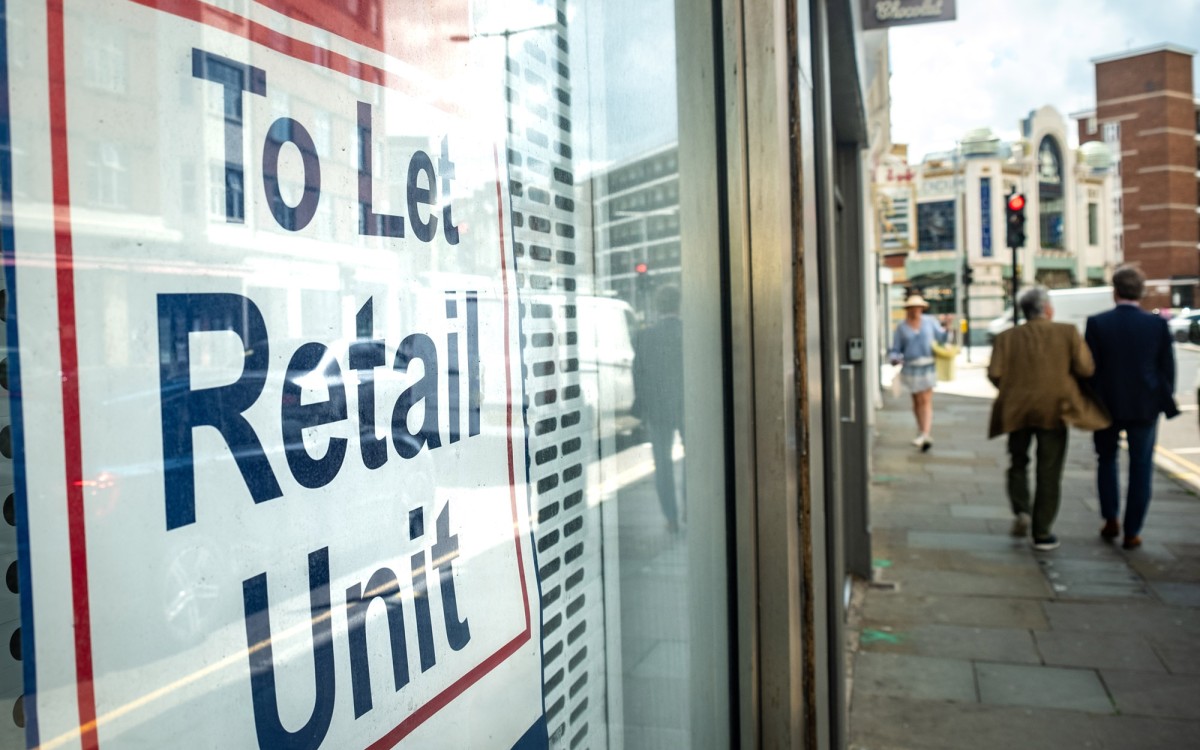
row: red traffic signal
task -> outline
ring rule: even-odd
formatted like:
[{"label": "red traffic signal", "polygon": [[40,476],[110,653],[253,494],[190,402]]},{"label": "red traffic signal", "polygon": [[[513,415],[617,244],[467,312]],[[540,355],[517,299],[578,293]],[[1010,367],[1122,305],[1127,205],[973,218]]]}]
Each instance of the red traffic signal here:
[{"label": "red traffic signal", "polygon": [[1025,208],[1026,202],[1023,195],[1014,191],[1008,195],[1006,204],[1007,246],[1014,249],[1025,246]]},{"label": "red traffic signal", "polygon": [[643,274],[647,273],[648,269],[648,264],[642,262],[635,265],[635,271],[639,274]]}]

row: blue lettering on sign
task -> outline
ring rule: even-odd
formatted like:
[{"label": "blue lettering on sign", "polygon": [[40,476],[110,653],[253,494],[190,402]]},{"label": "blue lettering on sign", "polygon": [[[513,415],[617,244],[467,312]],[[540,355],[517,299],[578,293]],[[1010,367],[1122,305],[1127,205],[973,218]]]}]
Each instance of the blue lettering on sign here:
[{"label": "blue lettering on sign", "polygon": [[[303,124],[291,117],[281,117],[272,122],[263,140],[262,163],[263,189],[271,215],[281,227],[290,231],[299,231],[307,226],[315,215],[321,192],[320,162],[313,139]],[[245,223],[244,148],[244,92],[267,97],[267,76],[264,70],[200,49],[192,48],[192,76],[221,86],[224,110],[224,150],[226,222]],[[436,165],[428,153],[419,149],[413,153],[404,172],[406,184],[406,205],[414,236],[423,243],[434,242],[440,224],[442,237],[451,247],[460,243],[460,231],[454,220],[451,199],[455,165],[450,156],[449,138],[442,137]],[[406,236],[405,217],[398,215],[374,212],[373,171],[372,108],[369,103],[357,102],[358,150],[360,162],[358,188],[359,235],[402,238]],[[278,165],[280,151],[285,143],[292,143],[300,152],[304,174],[304,193],[295,206],[288,205],[279,190]]]},{"label": "blue lettering on sign", "polygon": [[[160,402],[167,531],[195,522],[195,478],[193,448],[193,429],[208,426],[216,428],[225,440],[255,504],[282,496],[282,491],[267,460],[259,437],[244,415],[263,390],[267,368],[269,346],[265,323],[259,309],[247,298],[233,294],[159,294],[158,299],[158,327],[160,347]],[[191,388],[190,334],[227,330],[239,336],[245,352],[240,378],[230,385],[198,389]]]},{"label": "blue lettering on sign", "polygon": [[332,634],[328,548],[323,548],[308,555],[308,565],[312,640],[313,644],[315,697],[313,710],[304,725],[294,732],[284,728],[279,713],[268,602],[267,575],[263,573],[243,581],[243,599],[254,719],[260,748],[286,748],[290,750],[310,750],[321,745],[330,726],[335,700],[334,655]]},{"label": "blue lettering on sign", "polygon": [[243,144],[243,106],[242,93],[246,91],[259,96],[266,96],[266,74],[264,70],[198,49],[192,49],[192,73],[194,77],[222,85],[224,118],[225,188],[226,219],[228,223],[244,223],[245,212],[244,203]]},{"label": "blue lettering on sign", "polygon": [[[196,521],[194,430],[212,426],[225,440],[255,504],[283,495],[256,429],[243,415],[258,401],[268,377],[269,334],[261,312],[250,299],[237,294],[213,293],[158,295],[160,395],[166,522],[168,532]],[[303,439],[304,429],[351,420],[342,375],[343,369],[324,344],[308,341],[291,355],[283,379],[278,428],[290,473],[301,487],[316,488],[331,484],[341,471],[349,447],[347,438],[331,438],[319,459],[309,454]],[[423,449],[436,450],[444,444],[440,430],[439,363],[435,344],[428,335],[414,332],[399,342],[393,368],[404,374],[416,359],[422,363],[422,376],[400,394],[393,406],[390,430],[395,451],[403,459],[412,459]],[[368,469],[378,469],[388,460],[387,441],[376,434],[374,369],[385,362],[383,341],[371,340],[373,302],[369,299],[357,315],[360,339],[349,347],[349,368],[359,372],[357,417],[361,460]],[[192,336],[231,331],[242,341],[241,376],[230,385],[193,389],[190,350]],[[465,292],[468,314],[465,334],[468,363],[468,436],[478,436],[481,405],[476,291]],[[299,379],[315,373],[326,386],[326,401],[301,405]],[[449,389],[450,436],[461,435],[461,388]],[[408,429],[409,412],[419,404],[425,406],[421,425],[415,433]],[[447,346],[457,367],[458,334],[447,333]],[[446,376],[456,387],[460,381],[457,371]]]},{"label": "blue lettering on sign", "polygon": [[[376,369],[388,366],[385,338],[376,334],[372,298],[368,298],[355,315],[356,338],[341,362],[326,343],[310,340],[294,349],[282,370],[269,368],[272,339],[264,315],[250,298],[234,293],[158,294],[157,307],[165,523],[167,533],[197,521],[195,430],[215,430],[227,447],[254,504],[284,496],[265,446],[281,446],[288,472],[303,491],[330,486],[353,459],[355,435],[362,464],[369,472],[385,466],[393,450],[402,460],[480,435],[482,400],[477,292],[447,292],[445,362],[439,361],[438,345],[428,332],[411,332],[399,339],[390,366],[403,375],[417,362],[421,375],[401,392],[390,409],[391,423],[377,424]],[[358,719],[373,709],[367,626],[371,603],[382,601],[391,651],[392,684],[396,693],[410,683],[409,648],[414,642],[422,674],[438,665],[438,643],[460,652],[472,639],[469,621],[458,600],[453,567],[459,556],[459,536],[451,530],[451,503],[446,502],[427,535],[424,506],[408,510],[407,548],[392,567],[382,567],[345,591],[346,641],[354,716]],[[259,747],[304,750],[320,747],[328,735],[337,698],[329,547],[308,554],[313,676],[312,708],[302,726],[289,730],[281,717],[279,688],[273,651],[267,573],[243,579],[242,589],[252,708]],[[413,151],[397,174],[404,177],[403,215],[376,211],[373,190],[374,172],[371,104],[357,103],[359,171],[358,234],[405,239],[407,231],[420,242],[461,243],[450,197],[456,173],[447,136],[433,148]],[[262,137],[261,193],[276,224],[296,233],[311,225],[321,198],[321,164],[310,131],[296,119],[284,116],[272,121]],[[225,222],[245,224],[246,94],[268,97],[266,71],[201,49],[192,49],[192,77],[219,86],[224,110]],[[192,344],[208,334],[236,335],[241,349],[235,361],[223,363],[240,372],[235,382],[215,387],[194,388]],[[279,160],[285,144],[292,144],[301,156],[304,190],[294,206],[285,200],[279,186]],[[304,438],[312,428],[357,421],[358,426],[318,444]],[[265,393],[281,393],[277,410],[256,409],[256,425],[246,416]],[[350,408],[345,380],[346,371],[353,371],[357,409]],[[411,412],[420,405],[422,419],[415,431],[409,429]],[[441,434],[441,409],[447,412],[447,433]],[[405,613],[403,590],[408,592],[413,612]],[[407,582],[401,582],[403,558],[407,556]],[[434,588],[440,608],[429,597]]]},{"label": "blue lettering on sign", "polygon": [[[319,748],[328,732],[335,702],[335,657],[331,624],[330,567],[328,547],[309,553],[308,567],[315,694],[313,708],[306,723],[293,733],[282,727],[272,645],[267,576],[264,572],[243,581],[243,602],[254,718],[260,748]],[[347,643],[350,665],[353,708],[356,720],[373,709],[367,633],[367,614],[371,603],[378,598],[384,605],[391,651],[393,687],[398,692],[410,682],[406,629],[400,583],[393,569],[384,567],[374,571],[365,584],[357,583],[346,589],[345,611],[348,624]],[[466,647],[472,637],[467,619],[460,618],[452,567],[459,556],[458,537],[450,531],[450,504],[444,505],[436,521],[436,537],[430,550],[423,549],[410,556],[410,579],[413,595],[419,657],[422,673],[432,669],[437,663],[434,636],[434,619],[428,594],[429,554],[436,570],[441,592],[441,620],[449,646],[456,652]],[[410,512],[410,539],[416,541],[424,536],[423,509],[417,508]]]},{"label": "blue lettering on sign", "polygon": [[[256,429],[244,415],[260,398],[268,379],[269,332],[260,310],[250,299],[234,293],[158,295],[160,391],[166,522],[167,532],[196,522],[196,487],[193,430],[213,427],[228,445],[243,480],[256,504],[283,495]],[[265,572],[243,581],[243,599],[254,718],[260,748],[318,748],[328,732],[335,701],[334,664],[328,547],[310,553],[308,563],[315,691],[313,707],[304,725],[291,732],[280,718]],[[282,376],[279,429],[289,470],[301,488],[320,488],[336,480],[349,453],[349,438],[329,438],[319,456],[314,458],[304,440],[305,429],[351,420],[341,365],[324,343],[307,342],[295,349]],[[451,532],[449,503],[444,504],[435,521],[433,539],[426,538],[423,508],[410,510],[408,539],[423,545],[408,558],[417,654],[422,673],[437,666],[435,626],[440,625],[451,650],[463,650],[472,639],[468,618],[461,613],[452,568],[459,555],[458,534]],[[372,709],[366,628],[368,607],[377,598],[385,604],[392,655],[393,684],[396,692],[409,683],[408,648],[399,577],[386,566],[346,591],[345,606],[353,704],[356,719]],[[405,460],[443,445],[439,427],[439,363],[433,339],[420,333],[407,335],[397,347],[393,368],[404,373],[415,360],[421,360],[422,376],[396,399],[391,427],[395,450]],[[373,339],[373,301],[369,298],[356,317],[359,339],[349,349],[349,366],[359,373],[360,454],[367,469],[376,469],[388,460],[387,440],[376,435],[374,369],[385,364],[384,341]],[[195,337],[217,332],[235,333],[242,345],[240,375],[231,385],[193,389],[191,343]],[[451,421],[468,420],[467,436],[479,435],[479,367],[468,366],[467,387],[472,395],[462,416],[460,388],[448,389]],[[467,291],[466,351],[469,360],[478,356],[477,294]],[[311,381],[314,374],[324,383],[325,400],[303,403],[300,380]],[[409,411],[423,401],[425,415],[416,433],[407,430]],[[430,587],[439,588],[440,614],[431,606]],[[447,346],[458,352],[459,334],[447,333]],[[446,306],[447,321],[455,320],[458,301]],[[462,424],[449,426],[461,440]]]},{"label": "blue lettering on sign", "polygon": [[[263,150],[262,163],[264,191],[272,214],[282,228],[292,231],[298,231],[306,227],[315,215],[320,195],[320,165],[312,137],[302,125],[290,117],[276,119],[269,129]],[[283,143],[293,143],[301,154],[304,172],[304,193],[295,207],[287,205],[280,193],[277,174],[279,155]]]},{"label": "blue lettering on sign", "polygon": [[993,253],[992,248],[990,177],[981,177],[980,183],[981,219],[980,223],[981,229],[981,245],[983,257],[992,257]]},{"label": "blue lettering on sign", "polygon": [[[441,173],[440,191],[446,197],[440,214],[445,241],[452,246],[460,243],[460,232],[452,217],[453,210],[450,200],[452,180],[455,176],[454,162],[450,159],[448,138],[442,137],[436,172],[430,155],[418,149],[411,157],[407,171],[407,207],[414,233],[422,242],[430,242],[437,236],[438,218],[432,214],[422,218],[421,207],[438,205],[439,181],[436,174]],[[405,237],[405,221],[403,216],[374,212],[373,187],[374,171],[371,104],[359,101],[357,107],[359,170],[358,186],[359,206],[359,234],[370,236]]]}]

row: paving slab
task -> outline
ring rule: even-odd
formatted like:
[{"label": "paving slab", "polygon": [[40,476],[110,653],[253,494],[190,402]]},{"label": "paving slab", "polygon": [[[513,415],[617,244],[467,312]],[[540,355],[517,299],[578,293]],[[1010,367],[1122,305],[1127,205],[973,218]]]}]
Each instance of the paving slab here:
[{"label": "paving slab", "polygon": [[1200,639],[1193,634],[1182,633],[1168,634],[1148,634],[1147,639],[1171,674],[1183,674],[1200,675]]},{"label": "paving slab", "polygon": [[890,696],[865,696],[850,708],[850,749],[855,750],[955,750],[991,748],[998,750],[1100,750],[1102,746],[1096,724],[1097,716],[1080,712],[1045,709],[1037,711],[1020,707],[926,701]]},{"label": "paving slab", "polygon": [[1189,721],[1131,716],[1104,716],[1094,718],[1094,729],[1099,737],[1103,750],[1192,750],[1197,747],[1197,739],[1200,735],[1200,721]]},{"label": "paving slab", "polygon": [[1053,708],[1103,714],[1112,713],[1115,709],[1095,670],[989,663],[977,663],[975,666],[981,703],[1039,708]]},{"label": "paving slab", "polygon": [[907,530],[916,527],[936,531],[965,533],[988,532],[987,522],[975,519],[954,518],[944,514],[923,514],[918,510],[913,512],[873,512],[871,518],[872,528],[894,528]]},{"label": "paving slab", "polygon": [[1055,555],[1043,557],[1039,561],[1046,577],[1060,598],[1105,598],[1152,597],[1152,592],[1141,577],[1122,560],[1107,555],[1107,559],[1097,559],[1090,557],[1068,557]]},{"label": "paving slab", "polygon": [[1200,675],[1165,675],[1155,672],[1103,669],[1100,674],[1119,711],[1123,714],[1195,720],[1200,720]]},{"label": "paving slab", "polygon": [[974,703],[978,701],[971,661],[903,654],[859,652],[854,669],[854,689],[864,694],[903,696],[929,700],[950,701]]},{"label": "paving slab", "polygon": [[1024,540],[981,533],[957,533],[918,531],[914,530],[908,533],[908,542],[909,546],[937,549],[945,549],[969,551],[1005,551],[1017,549],[1028,549]]},{"label": "paving slab", "polygon": [[885,576],[885,580],[898,582],[903,593],[929,595],[943,594],[971,596],[993,596],[1027,598],[1045,597],[1051,593],[1045,578],[1031,571],[1023,575],[996,576],[991,574],[940,570],[925,570],[905,567],[896,569]]},{"label": "paving slab", "polygon": [[1052,629],[1064,630],[1173,636],[1200,633],[1200,612],[1184,608],[1152,607],[1139,602],[1097,603],[1046,601],[1042,606]]},{"label": "paving slab", "polygon": [[1029,554],[1016,554],[1006,551],[999,553],[978,552],[908,547],[894,542],[886,544],[874,544],[875,557],[887,557],[896,565],[928,570],[954,571],[998,576],[1041,576],[1040,570],[1035,559]]},{"label": "paving slab", "polygon": [[1200,607],[1200,583],[1153,582],[1149,586],[1164,604],[1181,607]]},{"label": "paving slab", "polygon": [[1049,623],[1037,600],[1006,597],[994,597],[911,595],[895,592],[877,591],[864,604],[863,614],[866,619],[879,622],[897,624],[945,624],[984,627],[1000,627],[1026,629],[1048,629]]},{"label": "paving slab", "polygon": [[1039,652],[1047,665],[1055,666],[1138,670],[1166,674],[1166,668],[1148,641],[1136,634],[1119,634],[1070,631],[1040,631],[1033,634]]},{"label": "paving slab", "polygon": [[1011,663],[1041,664],[1042,660],[1034,642],[1032,632],[1024,629],[990,628],[929,624],[900,628],[885,624],[865,622],[860,633],[860,646],[863,650],[893,653],[906,653],[955,659],[976,660]]},{"label": "paving slab", "polygon": [[994,506],[964,505],[954,505],[949,508],[950,514],[955,517],[964,518],[991,519],[1004,520],[1011,524],[1013,516],[1010,508]]}]

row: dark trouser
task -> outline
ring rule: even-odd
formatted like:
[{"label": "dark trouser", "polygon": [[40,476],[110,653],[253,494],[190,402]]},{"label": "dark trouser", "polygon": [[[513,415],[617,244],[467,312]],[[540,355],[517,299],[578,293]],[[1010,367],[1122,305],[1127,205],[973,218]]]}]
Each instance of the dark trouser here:
[{"label": "dark trouser", "polygon": [[[1068,435],[1067,430],[1065,426],[1053,429],[1023,428],[1009,434],[1008,443],[1011,463],[1007,475],[1007,489],[1013,513],[1026,513],[1032,516],[1032,533],[1035,538],[1049,535],[1060,505],[1062,477],[1067,447]],[[1028,479],[1029,451],[1030,444],[1036,435],[1037,440],[1036,457],[1036,487],[1031,510]]]},{"label": "dark trouser", "polygon": [[655,472],[655,482],[661,508],[668,523],[673,529],[678,523],[674,465],[672,454],[675,433],[678,428],[669,422],[665,424],[650,422],[647,427],[651,443]]},{"label": "dark trouser", "polygon": [[1124,533],[1127,538],[1140,535],[1150,499],[1157,425],[1157,420],[1151,422],[1116,422],[1108,428],[1094,433],[1094,443],[1098,460],[1097,485],[1102,518],[1116,520],[1119,516],[1118,440],[1122,429],[1126,433],[1129,449],[1129,474],[1124,525]]}]

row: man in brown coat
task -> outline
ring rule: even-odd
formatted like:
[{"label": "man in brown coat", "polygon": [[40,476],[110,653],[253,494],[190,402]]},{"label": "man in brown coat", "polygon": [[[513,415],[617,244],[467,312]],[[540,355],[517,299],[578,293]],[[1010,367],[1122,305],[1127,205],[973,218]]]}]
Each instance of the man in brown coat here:
[{"label": "man in brown coat", "polygon": [[[1033,548],[1046,551],[1058,547],[1057,537],[1050,531],[1060,504],[1061,481],[1068,440],[1067,423],[1093,430],[1107,425],[1107,419],[1092,402],[1084,398],[1076,378],[1086,378],[1094,373],[1093,357],[1074,325],[1052,322],[1053,308],[1044,287],[1033,287],[1020,296],[1019,305],[1027,323],[1004,332],[996,338],[987,374],[1000,391],[992,408],[989,438],[1007,433],[1011,464],[1007,474],[1008,495],[1015,518],[1012,531],[1015,537],[1028,533],[1032,513]],[[1035,437],[1037,441],[1036,488],[1031,509],[1028,480],[1029,446]]]}]

